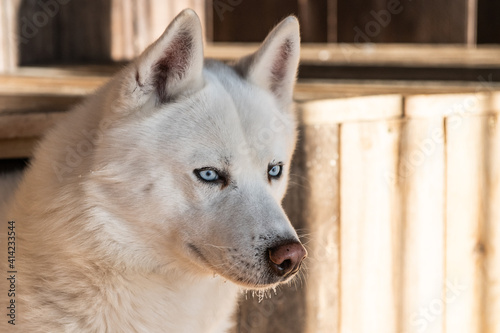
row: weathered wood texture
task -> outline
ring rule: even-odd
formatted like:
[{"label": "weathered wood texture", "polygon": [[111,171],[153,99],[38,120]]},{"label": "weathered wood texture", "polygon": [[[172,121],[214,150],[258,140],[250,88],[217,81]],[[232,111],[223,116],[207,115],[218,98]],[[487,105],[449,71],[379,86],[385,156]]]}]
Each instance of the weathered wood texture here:
[{"label": "weathered wood texture", "polygon": [[[21,5],[17,39],[19,43],[14,43],[12,38],[2,37],[8,41],[8,46],[0,50],[1,56],[14,67],[18,44],[21,64],[88,63],[108,63],[112,61],[127,61],[133,58],[161,34],[167,23],[184,5],[191,4],[200,14],[203,20],[202,1],[165,2],[161,0],[106,0],[101,2],[89,1],[85,7],[74,1],[55,6],[43,7],[35,0],[24,0]],[[304,44],[301,53],[301,67],[299,73],[301,78],[339,79],[448,80],[500,80],[500,48],[493,46],[484,46],[472,48],[461,45],[412,45],[342,43],[338,44]],[[206,56],[227,60],[231,60],[255,50],[258,45],[226,44],[209,44],[206,50]],[[330,1],[318,7],[302,6],[307,17],[314,16],[315,11],[331,10]],[[317,35],[314,26],[303,25],[304,34]],[[241,34],[243,30],[254,34],[258,29],[238,29],[227,32]],[[251,6],[253,3],[241,2],[233,11],[241,11],[241,6]],[[263,39],[268,30],[264,30],[257,40]],[[14,5],[5,5],[12,13]],[[7,15],[5,10],[0,17],[1,21]],[[226,21],[233,17],[230,11]],[[237,24],[244,24],[244,20],[239,20]]]},{"label": "weathered wood texture", "polygon": [[[299,72],[299,78],[310,79],[341,79],[350,80],[354,79],[377,80],[450,80],[473,81],[500,81],[500,47],[492,45],[485,45],[475,48],[471,48],[463,45],[399,44],[371,44],[341,43],[339,44],[303,44],[301,51],[301,60]],[[242,44],[218,43],[209,45],[206,50],[207,56],[225,60],[232,60],[252,52],[257,48],[257,44]]]},{"label": "weathered wood texture", "polygon": [[500,43],[500,34],[497,32],[500,31],[500,20],[497,18],[500,17],[500,2],[496,1],[488,0],[478,0],[477,3],[478,6],[477,11],[478,18],[477,25],[477,43]]},{"label": "weathered wood texture", "polygon": [[[371,332],[375,331],[398,332],[399,304],[398,294],[401,274],[400,270],[401,250],[399,188],[397,183],[388,181],[386,175],[396,171],[398,162],[398,145],[400,134],[400,121],[390,119],[402,116],[402,102],[392,104],[393,116],[365,123],[362,119],[352,122],[342,123],[340,139],[341,143],[340,209],[341,213],[341,235],[340,239],[341,249],[341,274],[340,293],[341,297],[340,332]],[[372,110],[378,111],[389,107],[368,103]],[[382,307],[385,311],[373,311]]]},{"label": "weathered wood texture", "polygon": [[78,1],[58,0],[50,2],[40,2],[36,0],[22,0],[19,10],[16,15],[21,42],[19,46],[19,60],[21,65],[46,63],[79,62],[92,60],[99,61],[109,61],[108,57],[111,39],[110,23],[111,11],[110,0],[85,2],[85,7]]},{"label": "weathered wood texture", "polygon": [[189,7],[197,11],[203,22],[205,5],[204,0],[187,0],[175,1],[153,0],[97,0],[85,1],[84,6],[81,1],[57,0],[49,1],[23,0],[18,11],[14,13],[13,19],[17,20],[21,42],[19,46],[20,64],[107,62],[129,60],[141,52],[163,32],[169,22],[183,9]]},{"label": "weathered wood texture", "polygon": [[452,283],[460,284],[459,294],[455,302],[450,302],[446,308],[446,333],[461,332],[479,333],[485,331],[482,320],[483,309],[484,288],[485,231],[487,208],[486,183],[484,137],[486,133],[486,119],[482,117],[452,116],[446,120],[447,136],[447,185],[446,254],[446,279]]},{"label": "weathered wood texture", "polygon": [[[309,256],[304,284],[305,290],[305,306],[306,312],[304,332],[315,333],[323,333],[334,332],[339,324],[340,296],[339,290],[340,278],[340,210],[339,183],[340,157],[339,127],[326,124],[315,124],[309,123],[303,125],[302,145],[304,146],[304,155],[296,157],[303,159],[304,172],[298,175],[305,177],[304,185],[307,190],[301,189],[307,196],[304,201],[303,211],[305,222],[301,231],[307,235],[304,239],[307,245]],[[294,211],[290,209],[289,214],[293,216]],[[293,191],[288,195],[294,195]]]},{"label": "weathered wood texture", "polygon": [[213,41],[256,42],[260,42],[265,38],[270,29],[282,19],[288,15],[298,12],[298,5],[296,1],[282,0],[267,1],[263,0],[246,1],[242,0],[212,0],[213,6]]},{"label": "weathered wood texture", "polygon": [[261,41],[275,24],[288,15],[296,15],[301,23],[301,37],[303,42],[312,43],[337,42],[337,0],[317,0],[313,1],[303,0],[292,1],[286,0],[271,1],[259,0],[250,1],[236,0],[208,0],[211,4],[207,11],[207,30],[213,30],[210,41],[225,42],[252,42]]},{"label": "weathered wood texture", "polygon": [[111,60],[129,60],[140,54],[146,47],[159,37],[173,18],[185,8],[191,8],[196,11],[202,22],[203,27],[205,24],[205,2],[202,0],[178,0],[174,1],[154,0],[111,0]]},{"label": "weathered wood texture", "polygon": [[473,45],[477,42],[498,42],[499,38],[496,33],[498,25],[498,7],[493,0],[445,0],[430,2],[419,2],[392,0],[325,0],[269,1],[259,0],[246,3],[241,0],[208,0],[212,4],[206,8],[214,20],[209,29],[214,29],[213,40],[243,42],[256,41],[280,19],[285,15],[296,14],[303,24],[302,33],[304,42],[334,42],[362,44],[367,43],[460,43]]},{"label": "weathered wood texture", "polygon": [[[342,58],[349,57],[353,50],[360,49],[370,54],[374,45],[365,42],[406,43],[445,43],[474,44],[477,37],[482,43],[498,41],[493,25],[497,24],[495,17],[498,7],[488,0],[445,0],[434,2],[419,2],[388,0],[371,1],[363,0],[350,1],[342,0],[253,1],[233,0],[187,0],[175,1],[153,0],[89,0],[84,2],[64,0],[11,0],[2,2],[0,14],[2,46],[0,53],[9,66],[15,65],[18,47],[21,64],[105,62],[129,60],[139,53],[162,32],[173,17],[184,8],[190,7],[198,12],[210,42],[259,42],[279,20],[290,14],[297,14],[302,23],[301,30],[303,43],[340,42],[343,49]],[[430,61],[435,54],[428,57],[419,56],[414,58]],[[327,57],[327,53],[323,52],[320,57]],[[338,74],[338,70],[328,75]]]},{"label": "weathered wood texture", "polygon": [[[339,115],[346,109],[345,101],[308,102],[302,108],[304,122],[312,121],[323,126],[333,121],[340,129],[340,180],[339,184],[340,202],[340,303],[339,328],[331,332],[497,332],[500,320],[497,315],[499,303],[498,241],[499,145],[497,120],[499,111],[498,93],[475,93],[458,95],[434,95],[407,97],[404,105],[405,117],[399,121],[385,113],[383,120],[353,121],[353,110],[345,113],[351,115],[343,121]],[[365,107],[376,113],[379,109],[372,100],[366,99]]]},{"label": "weathered wood texture", "polygon": [[356,0],[354,1],[340,1],[338,11],[339,18],[338,27],[340,42],[355,43],[378,42],[401,42],[406,43],[410,42],[425,43],[467,43],[467,25],[475,25],[475,19],[469,22],[467,0],[447,0],[428,2],[422,1],[418,2],[412,1],[380,0],[376,1]]},{"label": "weathered wood texture", "polygon": [[[424,96],[411,97],[407,101],[407,111],[417,117],[437,117],[443,120],[444,136],[437,128],[429,137],[430,141],[421,141],[425,150],[430,151],[432,144],[441,151],[441,142],[444,141],[445,183],[444,206],[445,212],[443,220],[437,220],[439,227],[444,226],[444,282],[418,313],[416,311],[413,323],[415,329],[443,332],[498,332],[499,318],[493,311],[498,311],[498,283],[500,276],[498,270],[498,224],[499,220],[497,215],[499,183],[498,172],[498,131],[495,126],[499,111],[496,94],[477,93],[475,94]],[[426,164],[431,160],[431,156],[426,156]],[[433,254],[442,255],[440,251]]]},{"label": "weathered wood texture", "polygon": [[[499,66],[500,62],[499,58],[500,48],[494,45],[485,45],[474,48],[468,48],[462,45],[437,45],[425,44],[421,45],[403,44],[371,44],[366,46],[353,44],[329,44],[303,44],[301,50],[301,63],[310,65],[315,64],[332,65],[369,65],[381,67],[386,66],[417,67],[424,67],[437,68],[446,66],[461,67],[468,66],[486,68]],[[257,50],[258,44],[252,43],[210,43],[205,51],[207,56],[223,60],[233,60]]]},{"label": "weathered wood texture", "polygon": [[440,293],[444,284],[445,240],[444,230],[445,204],[445,188],[444,123],[442,118],[438,116],[432,116],[425,118],[413,118],[410,108],[405,104],[406,121],[400,146],[400,159],[397,173],[393,175],[392,180],[402,185],[403,233],[403,267],[401,332],[410,333],[417,333],[424,329],[430,333],[442,333],[443,325],[443,315],[438,313],[433,319],[432,327],[429,327],[419,311]]},{"label": "weathered wood texture", "polygon": [[334,332],[337,328],[339,323],[340,297],[339,291],[340,275],[340,199],[338,190],[339,186],[340,154],[339,127],[320,123],[302,123],[301,149],[297,153],[295,160],[302,166],[301,172],[293,174],[292,182],[298,178],[302,178],[302,188],[293,187],[287,196],[296,197],[298,192],[302,192],[303,200],[301,206],[287,206],[291,208],[286,212],[291,216],[297,216],[300,208],[303,224],[299,232],[305,234],[304,240],[308,249],[309,257],[306,267],[304,287],[305,291],[304,308],[307,315],[303,318],[305,329],[301,332],[320,333]]},{"label": "weathered wood texture", "polygon": [[[500,308],[500,252],[499,248],[500,244],[500,134],[499,113],[487,115],[487,123],[486,140],[485,145],[487,150],[486,159],[486,182],[488,186],[487,195],[485,202],[487,224],[483,233],[488,236],[485,239],[485,288],[484,293],[485,297],[484,302],[486,306],[484,315],[485,321],[483,328],[485,333],[496,333],[500,332],[500,322],[499,318]],[[499,110],[498,96],[496,96],[495,106],[495,110]]]},{"label": "weathered wood texture", "polygon": [[16,13],[18,12],[21,0],[12,0],[8,1],[4,1],[0,2],[0,72],[7,72],[15,69],[18,64],[18,43],[21,43],[19,36],[16,17]]}]

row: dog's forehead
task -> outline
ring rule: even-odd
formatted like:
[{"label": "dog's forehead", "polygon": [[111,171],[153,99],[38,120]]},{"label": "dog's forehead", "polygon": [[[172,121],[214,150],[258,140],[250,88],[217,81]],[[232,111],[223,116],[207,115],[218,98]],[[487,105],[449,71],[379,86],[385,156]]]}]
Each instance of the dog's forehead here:
[{"label": "dog's forehead", "polygon": [[[280,109],[276,99],[270,92],[250,83],[235,73],[232,69],[226,67],[218,71],[216,79],[217,83],[211,87],[215,92],[209,95],[216,98],[214,112],[227,112],[227,116],[237,118],[231,125],[240,130],[246,141],[253,148],[264,155],[273,154],[273,151],[283,151],[286,155],[288,145],[293,141],[294,123],[293,118],[285,111]],[[223,94],[217,94],[215,91],[223,91]]]},{"label": "dog's forehead", "polygon": [[[211,87],[217,90],[223,90],[226,97],[232,102],[224,101],[223,107],[229,107],[233,106],[243,129],[246,133],[252,136],[252,141],[256,140],[255,135],[268,136],[283,135],[282,129],[288,129],[293,128],[293,119],[290,118],[286,111],[280,110],[276,99],[270,92],[250,83],[244,78],[243,78],[231,67],[218,62],[213,61],[209,62],[207,80],[216,83]],[[219,97],[216,92],[211,95]]]},{"label": "dog's forehead", "polygon": [[233,160],[238,157],[246,160],[251,159],[258,163],[276,161],[285,161],[293,144],[293,121],[284,113],[279,110],[275,100],[270,93],[250,84],[240,77],[227,66],[223,65],[218,67],[213,71],[205,71],[205,87],[197,93],[170,106],[165,107],[159,116],[165,145],[173,147],[183,147],[183,152],[191,151],[194,160],[221,161]]},{"label": "dog's forehead", "polygon": [[260,160],[269,158],[282,150],[286,155],[286,136],[284,132],[286,119],[281,119],[272,98],[260,90],[253,91],[251,87],[235,86],[229,91],[222,86],[214,84],[209,86],[201,98],[205,100],[201,103],[203,110],[196,121],[198,123],[196,135],[200,141],[210,143],[211,147],[218,147],[221,154],[226,150],[225,155],[230,154],[232,158],[241,155],[248,156],[248,150],[252,150],[251,156],[256,157]]}]

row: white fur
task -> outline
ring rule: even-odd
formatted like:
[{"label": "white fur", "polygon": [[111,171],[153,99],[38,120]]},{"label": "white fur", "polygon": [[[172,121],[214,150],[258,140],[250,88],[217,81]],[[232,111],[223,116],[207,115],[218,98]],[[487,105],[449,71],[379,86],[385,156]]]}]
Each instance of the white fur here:
[{"label": "white fur", "polygon": [[[47,136],[38,148],[8,208],[1,213],[2,273],[6,272],[6,222],[12,220],[16,222],[16,326],[9,325],[4,314],[0,323],[1,332],[227,332],[240,288],[269,288],[288,280],[271,274],[265,258],[268,248],[280,241],[298,238],[280,205],[286,189],[291,158],[295,144],[295,121],[291,107],[291,97],[298,63],[299,45],[298,23],[294,17],[286,19],[272,31],[258,52],[231,66],[214,61],[204,61],[200,21],[192,10],[184,10],[171,24],[162,36],[137,59],[91,97],[72,111]],[[192,170],[212,166],[228,173],[228,184],[207,184],[198,179]],[[268,163],[284,163],[284,175],[278,180],[267,180]],[[0,285],[2,310],[7,307],[5,292],[9,287],[3,277]]]}]

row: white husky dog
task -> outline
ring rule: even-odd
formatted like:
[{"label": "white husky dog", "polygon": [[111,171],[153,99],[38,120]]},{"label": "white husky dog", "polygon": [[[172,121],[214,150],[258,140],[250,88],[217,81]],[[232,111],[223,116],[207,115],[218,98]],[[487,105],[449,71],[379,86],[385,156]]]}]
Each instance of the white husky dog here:
[{"label": "white husky dog", "polygon": [[36,151],[33,159],[2,215],[1,303],[3,311],[0,332],[188,332],[192,333],[227,332],[240,289],[266,289],[290,280],[299,269],[307,253],[280,205],[286,190],[291,158],[296,138],[295,120],[292,110],[292,94],[299,58],[299,25],[294,17],[285,18],[269,35],[257,52],[230,65],[204,59],[201,23],[192,9],[179,14],[157,41],[95,94],[75,109],[47,135]]}]

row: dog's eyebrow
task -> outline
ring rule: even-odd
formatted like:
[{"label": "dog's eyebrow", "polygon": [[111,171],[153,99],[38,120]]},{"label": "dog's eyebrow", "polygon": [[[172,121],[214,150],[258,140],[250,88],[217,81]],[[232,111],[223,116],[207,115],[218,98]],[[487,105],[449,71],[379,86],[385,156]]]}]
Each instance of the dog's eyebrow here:
[{"label": "dog's eyebrow", "polygon": [[274,159],[268,164],[271,165],[279,165],[283,166],[286,164],[283,162],[278,160],[278,161],[277,163],[276,159]]},{"label": "dog's eyebrow", "polygon": [[227,155],[223,157],[221,162],[226,166],[229,167],[231,165],[232,155],[227,156]]}]

